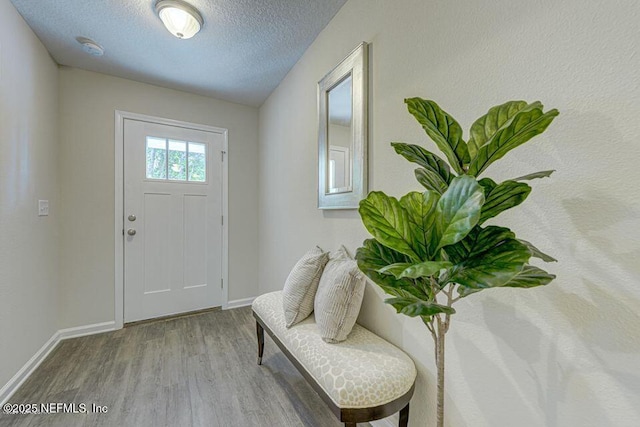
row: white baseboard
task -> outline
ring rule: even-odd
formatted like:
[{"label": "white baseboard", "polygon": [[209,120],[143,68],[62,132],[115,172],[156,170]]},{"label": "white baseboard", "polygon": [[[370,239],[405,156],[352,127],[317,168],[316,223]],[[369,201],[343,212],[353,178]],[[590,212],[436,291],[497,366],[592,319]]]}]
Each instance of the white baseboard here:
[{"label": "white baseboard", "polygon": [[114,320],[109,322],[104,322],[95,324],[76,327],[64,329],[58,331],[60,341],[61,340],[95,334],[112,331],[116,329]]},{"label": "white baseboard", "polygon": [[372,427],[396,427],[398,424],[399,420],[399,416],[397,414],[386,418],[374,421],[370,421],[369,423],[370,423]]},{"label": "white baseboard", "polygon": [[36,353],[0,390],[0,404],[3,405],[24,382],[59,343],[59,332],[55,332],[52,336]]},{"label": "white baseboard", "polygon": [[88,335],[111,331],[115,329],[115,321],[70,328],[56,331],[51,337],[36,353],[0,390],[0,406],[8,401],[15,392],[57,346],[63,340]]},{"label": "white baseboard", "polygon": [[253,303],[255,297],[250,297],[252,298],[247,298],[229,301],[223,308],[225,310],[249,306]]}]

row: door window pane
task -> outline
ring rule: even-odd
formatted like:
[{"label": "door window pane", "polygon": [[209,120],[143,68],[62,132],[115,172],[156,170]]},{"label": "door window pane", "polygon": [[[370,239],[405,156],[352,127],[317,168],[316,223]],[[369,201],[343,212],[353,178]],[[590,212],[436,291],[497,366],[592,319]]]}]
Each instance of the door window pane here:
[{"label": "door window pane", "polygon": [[194,182],[206,182],[206,148],[205,144],[192,142],[188,142],[188,180]]},{"label": "door window pane", "polygon": [[166,140],[152,137],[147,137],[146,146],[146,177],[150,179],[167,179],[167,153]]},{"label": "door window pane", "polygon": [[187,180],[187,158],[186,154],[187,144],[183,141],[169,140],[168,163],[168,180]]},{"label": "door window pane", "polygon": [[206,182],[206,171],[207,167],[206,154],[206,144],[204,143],[182,141],[155,137],[147,136],[146,141],[146,178],[151,179],[173,181]]}]

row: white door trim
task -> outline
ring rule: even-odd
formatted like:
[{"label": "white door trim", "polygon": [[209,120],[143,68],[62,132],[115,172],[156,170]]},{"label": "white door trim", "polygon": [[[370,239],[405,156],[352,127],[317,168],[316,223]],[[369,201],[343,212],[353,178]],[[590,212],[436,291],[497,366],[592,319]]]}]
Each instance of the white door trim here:
[{"label": "white door trim", "polygon": [[115,329],[122,329],[124,322],[124,237],[123,233],[124,227],[124,120],[129,119],[210,132],[222,133],[224,137],[223,148],[225,157],[222,163],[222,197],[224,222],[222,226],[222,263],[223,295],[223,308],[227,308],[229,283],[228,278],[228,151],[228,129],[205,125],[116,110],[115,115],[115,137],[114,141],[115,159],[115,207],[114,218],[115,227],[114,231],[115,241],[115,274],[114,291],[115,299],[114,303],[115,311],[114,315]]}]

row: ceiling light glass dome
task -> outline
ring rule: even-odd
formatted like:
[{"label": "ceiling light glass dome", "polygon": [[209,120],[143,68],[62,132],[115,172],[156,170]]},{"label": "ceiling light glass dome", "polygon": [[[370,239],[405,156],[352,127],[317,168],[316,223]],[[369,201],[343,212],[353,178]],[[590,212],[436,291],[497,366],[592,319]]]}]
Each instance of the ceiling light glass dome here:
[{"label": "ceiling light glass dome", "polygon": [[203,19],[197,9],[190,5],[182,1],[176,0],[161,0],[156,3],[155,8],[160,18],[169,32],[180,39],[189,39],[199,32],[203,24]]}]

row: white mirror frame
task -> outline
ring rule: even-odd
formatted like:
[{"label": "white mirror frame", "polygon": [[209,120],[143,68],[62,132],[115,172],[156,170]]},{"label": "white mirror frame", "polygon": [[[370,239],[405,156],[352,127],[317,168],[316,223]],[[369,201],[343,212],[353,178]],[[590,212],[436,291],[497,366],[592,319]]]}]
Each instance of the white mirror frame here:
[{"label": "white mirror frame", "polygon": [[[318,103],[319,121],[318,144],[319,161],[318,166],[319,175],[318,188],[318,209],[353,209],[358,208],[360,200],[366,197],[368,189],[367,176],[367,156],[368,134],[367,130],[368,102],[368,59],[367,42],[362,42],[338,65],[318,83]],[[328,125],[329,127],[328,100],[329,92],[351,74],[352,78],[352,140],[353,154],[351,158],[351,185],[349,191],[330,192],[328,180],[329,156]]]}]

